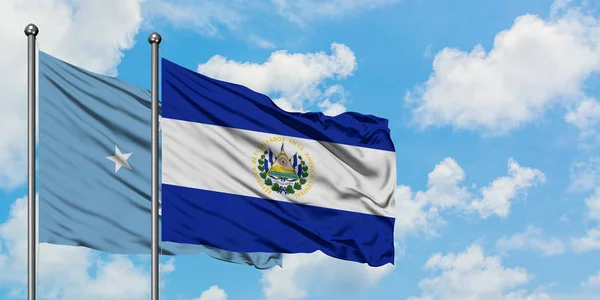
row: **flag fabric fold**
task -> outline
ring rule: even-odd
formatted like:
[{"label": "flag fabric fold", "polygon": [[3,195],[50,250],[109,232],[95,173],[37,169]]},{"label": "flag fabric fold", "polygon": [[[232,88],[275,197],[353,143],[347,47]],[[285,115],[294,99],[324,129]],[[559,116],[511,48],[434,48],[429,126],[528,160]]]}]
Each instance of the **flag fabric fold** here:
[{"label": "flag fabric fold", "polygon": [[[39,242],[63,245],[82,246],[110,253],[121,254],[149,254],[151,250],[151,92],[119,79],[93,73],[67,63],[40,51],[39,60]],[[265,269],[282,264],[282,255],[278,253],[247,253],[227,251],[210,246],[162,242],[159,250],[162,255],[175,255],[204,253],[223,261],[246,264]]]},{"label": "flag fabric fold", "polygon": [[387,120],[373,116],[347,112],[334,117],[316,113],[289,113],[278,108],[270,98],[240,85],[217,80],[187,69],[162,58],[162,115],[163,161],[162,178],[163,206],[162,240],[172,242],[210,245],[220,249],[249,252],[310,253],[318,250],[332,257],[379,266],[394,262],[394,248],[393,231],[395,219],[394,193],[396,184],[396,160]]}]

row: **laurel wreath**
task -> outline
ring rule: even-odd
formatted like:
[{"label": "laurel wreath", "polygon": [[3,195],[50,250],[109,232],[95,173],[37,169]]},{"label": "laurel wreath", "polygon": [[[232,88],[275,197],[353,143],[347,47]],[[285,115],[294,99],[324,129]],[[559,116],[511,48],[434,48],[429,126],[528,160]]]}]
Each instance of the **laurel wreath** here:
[{"label": "laurel wreath", "polygon": [[[296,190],[302,190],[303,185],[307,182],[306,177],[308,177],[308,167],[300,154],[298,157],[302,166],[302,172],[299,180],[292,184],[288,184],[284,191],[288,194],[294,194]],[[261,156],[261,157],[258,161],[258,165],[257,167],[260,172],[259,175],[263,180],[265,185],[270,186],[273,191],[277,192],[281,192],[281,187],[276,181],[274,184],[270,177],[268,178],[264,168],[264,161],[269,151],[265,151]]]}]

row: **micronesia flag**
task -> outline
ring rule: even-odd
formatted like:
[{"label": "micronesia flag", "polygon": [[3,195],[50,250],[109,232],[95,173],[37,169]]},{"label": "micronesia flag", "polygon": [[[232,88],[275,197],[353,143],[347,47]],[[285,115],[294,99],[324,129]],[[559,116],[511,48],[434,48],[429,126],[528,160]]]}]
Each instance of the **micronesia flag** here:
[{"label": "micronesia flag", "polygon": [[[83,246],[105,252],[120,254],[151,254],[151,92],[116,78],[95,74],[57,59],[43,52],[39,53],[39,242],[63,245]],[[204,253],[224,261],[248,264],[263,269],[282,264],[282,255],[275,253],[241,253],[226,251],[208,246],[161,242],[158,250],[165,255],[174,255]]]},{"label": "micronesia flag", "polygon": [[318,250],[332,257],[379,266],[394,262],[394,246],[393,231],[395,219],[394,193],[396,184],[395,151],[386,119],[355,113],[346,113],[333,117],[317,113],[292,113],[283,111],[266,96],[242,86],[213,79],[162,58],[162,194],[162,240],[172,242],[210,245],[220,249],[245,252],[310,253]]}]

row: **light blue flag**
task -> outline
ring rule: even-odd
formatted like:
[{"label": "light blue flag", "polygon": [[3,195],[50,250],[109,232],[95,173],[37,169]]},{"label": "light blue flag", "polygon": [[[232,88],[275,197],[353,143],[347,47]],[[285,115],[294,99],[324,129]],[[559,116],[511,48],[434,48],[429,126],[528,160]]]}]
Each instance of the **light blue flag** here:
[{"label": "light blue flag", "polygon": [[[151,250],[151,128],[150,92],[116,78],[95,74],[57,59],[41,51],[39,58],[39,243],[82,246],[110,253],[123,254],[149,254]],[[245,253],[225,251],[207,246],[160,242],[161,254],[174,255],[204,253],[224,261],[253,265],[257,268],[264,269],[282,264],[282,255],[278,253]]]}]

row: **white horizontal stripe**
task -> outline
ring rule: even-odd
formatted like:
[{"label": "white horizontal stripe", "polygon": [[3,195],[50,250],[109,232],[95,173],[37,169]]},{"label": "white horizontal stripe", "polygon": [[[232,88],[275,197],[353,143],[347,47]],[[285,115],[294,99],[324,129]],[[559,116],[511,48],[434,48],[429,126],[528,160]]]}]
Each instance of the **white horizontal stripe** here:
[{"label": "white horizontal stripe", "polygon": [[[394,152],[330,143],[298,138],[163,118],[162,123],[162,182],[166,184],[262,198],[382,216],[395,217],[395,211],[393,195],[396,183],[396,165]],[[301,191],[295,190],[294,194],[281,194],[271,191],[259,174],[257,161],[266,149],[270,149],[277,157],[283,141],[285,141],[285,150],[290,159],[297,151],[309,167],[307,180]],[[272,137],[276,140],[265,145]]]}]

